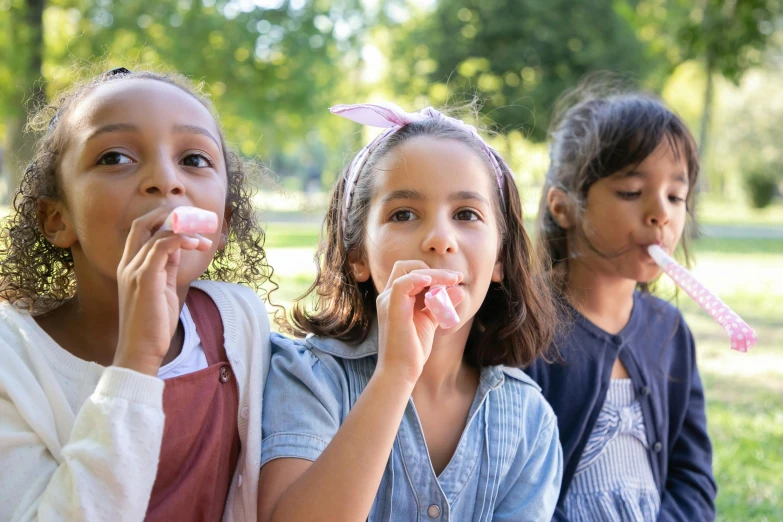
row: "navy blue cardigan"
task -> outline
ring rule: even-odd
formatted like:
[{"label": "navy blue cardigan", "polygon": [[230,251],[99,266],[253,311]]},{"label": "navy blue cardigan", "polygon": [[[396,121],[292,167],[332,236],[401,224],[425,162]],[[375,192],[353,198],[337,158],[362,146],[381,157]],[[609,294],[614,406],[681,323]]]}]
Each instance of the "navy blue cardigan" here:
[{"label": "navy blue cardigan", "polygon": [[557,415],[564,460],[564,472],[561,492],[554,520],[566,521],[562,505],[576,468],[606,397],[614,362],[619,357],[627,370],[640,400],[648,438],[651,469],[662,501],[658,521],[677,521],[698,522],[715,520],[714,500],[717,490],[712,471],[712,450],[707,431],[703,388],[696,364],[693,337],[679,311],[671,305],[649,294],[636,292],[630,321],[618,335],[611,335],[599,328],[573,309],[574,322],[556,342],[562,360],[551,365],[539,360],[525,371],[542,387],[542,392]]}]

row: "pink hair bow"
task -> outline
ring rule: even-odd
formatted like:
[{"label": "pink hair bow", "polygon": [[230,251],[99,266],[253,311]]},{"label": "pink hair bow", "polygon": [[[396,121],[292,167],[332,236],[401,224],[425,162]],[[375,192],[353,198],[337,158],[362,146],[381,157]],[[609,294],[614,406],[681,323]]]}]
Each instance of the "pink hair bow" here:
[{"label": "pink hair bow", "polygon": [[[362,149],[353,160],[347,172],[344,193],[346,219],[358,178],[368,159],[377,146],[399,129],[409,124],[431,119],[447,121],[456,127],[466,130],[478,140],[486,154],[493,168],[502,199],[503,195],[503,171],[494,152],[478,133],[474,127],[461,121],[444,115],[432,107],[428,107],[417,113],[408,113],[392,102],[380,102],[372,104],[336,105],[329,110],[334,114],[364,125],[387,129]],[[506,165],[506,169],[512,175],[510,169]]]}]

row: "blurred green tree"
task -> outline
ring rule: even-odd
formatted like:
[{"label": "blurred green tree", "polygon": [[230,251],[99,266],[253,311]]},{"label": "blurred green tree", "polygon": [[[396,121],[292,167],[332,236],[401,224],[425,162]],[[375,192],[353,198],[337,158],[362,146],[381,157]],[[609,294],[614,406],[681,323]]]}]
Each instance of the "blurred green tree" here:
[{"label": "blurred green tree", "polygon": [[628,20],[618,14],[612,2],[597,2],[573,0],[440,0],[433,11],[407,23],[402,30],[406,35],[397,38],[393,76],[399,90],[409,89],[428,96],[432,102],[438,103],[476,93],[484,102],[482,110],[505,131],[520,129],[536,142],[545,139],[552,106],[561,93],[575,86],[584,74],[599,69],[621,72],[638,81],[645,82],[658,65]]},{"label": "blurred green tree", "polygon": [[[781,13],[781,1],[777,0],[639,0],[618,4],[618,12],[637,28],[641,39],[648,43],[651,52],[666,59],[669,65],[666,75],[685,60],[696,60],[703,63],[706,77],[702,114],[698,136],[700,153],[703,159],[708,158],[709,133],[714,101],[714,82],[716,73],[737,84],[748,69],[762,65],[765,60],[765,51],[775,30],[775,24]],[[703,190],[708,190],[707,181],[710,176],[701,176]]]},{"label": "blurred green tree", "polygon": [[[259,155],[270,161],[286,155],[295,155],[321,143],[336,146],[335,137],[315,132],[337,90],[349,93],[358,87],[351,74],[346,74],[360,59],[354,43],[368,21],[358,0],[217,0],[179,0],[174,2],[109,0],[48,0],[44,7],[44,0],[0,0],[0,9],[8,1],[14,2],[10,10],[0,11],[0,26],[12,27],[12,38],[0,43],[0,56],[11,58],[0,67],[0,84],[9,91],[3,92],[0,116],[6,123],[8,151],[18,151],[21,165],[29,161],[29,137],[21,132],[25,114],[32,105],[20,103],[24,97],[38,103],[43,99],[42,78],[49,96],[81,75],[78,64],[105,59],[108,66],[159,66],[173,68],[203,83],[219,110],[229,140],[246,155]],[[19,170],[7,164],[3,171],[12,175],[8,186],[16,187]]]}]

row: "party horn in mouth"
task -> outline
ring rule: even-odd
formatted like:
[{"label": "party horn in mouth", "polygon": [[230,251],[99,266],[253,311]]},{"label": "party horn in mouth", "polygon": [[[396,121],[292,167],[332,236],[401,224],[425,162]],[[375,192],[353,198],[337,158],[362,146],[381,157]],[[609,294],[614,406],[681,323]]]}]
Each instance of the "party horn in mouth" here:
[{"label": "party horn in mouth", "polygon": [[213,233],[217,231],[218,225],[218,216],[213,212],[195,207],[189,206],[181,206],[176,208],[169,214],[160,230],[170,230],[177,234],[183,233],[190,234]]},{"label": "party horn in mouth", "polygon": [[673,280],[684,291],[701,307],[711,315],[714,320],[725,329],[731,340],[731,348],[741,352],[746,352],[756,344],[758,338],[754,330],[717,296],[701,284],[690,272],[680,265],[658,245],[649,245],[648,250],[649,254],[655,261]]},{"label": "party horn in mouth", "polygon": [[460,321],[456,311],[447,292],[447,287],[443,285],[434,285],[425,293],[424,303],[427,309],[429,309],[439,324],[440,328],[447,329],[457,325]]}]

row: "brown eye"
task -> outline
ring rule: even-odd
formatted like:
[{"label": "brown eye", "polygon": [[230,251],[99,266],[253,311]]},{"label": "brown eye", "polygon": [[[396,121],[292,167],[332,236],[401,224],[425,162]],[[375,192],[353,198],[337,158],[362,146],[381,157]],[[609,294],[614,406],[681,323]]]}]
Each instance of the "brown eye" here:
[{"label": "brown eye", "polygon": [[98,164],[101,165],[114,165],[127,164],[132,163],[132,160],[127,156],[121,153],[117,152],[108,152],[100,157]]},{"label": "brown eye", "polygon": [[459,211],[455,214],[455,218],[458,220],[471,221],[475,221],[480,219],[477,213],[471,210],[464,209]]},{"label": "brown eye", "polygon": [[391,218],[391,221],[402,222],[410,221],[415,219],[415,215],[409,210],[401,210],[394,213]]},{"label": "brown eye", "polygon": [[617,194],[620,199],[627,200],[633,200],[637,198],[641,195],[640,191],[633,192],[617,191]]},{"label": "brown eye", "polygon": [[182,164],[188,167],[203,168],[212,166],[212,164],[205,156],[198,154],[191,154],[182,159]]}]

